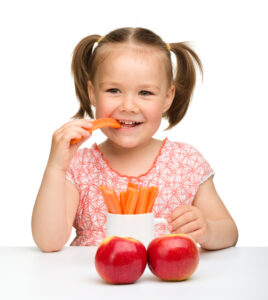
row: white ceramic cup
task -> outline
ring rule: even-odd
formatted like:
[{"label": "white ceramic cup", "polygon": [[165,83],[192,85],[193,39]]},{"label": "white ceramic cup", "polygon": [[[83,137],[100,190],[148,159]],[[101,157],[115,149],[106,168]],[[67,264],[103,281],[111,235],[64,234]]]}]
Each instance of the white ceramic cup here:
[{"label": "white ceramic cup", "polygon": [[166,234],[169,233],[167,229],[167,223],[166,219],[162,218],[154,218],[154,212],[142,214],[112,214],[107,212],[107,232],[106,230],[107,237],[110,236],[131,237],[136,239],[140,241],[147,247],[152,239],[154,239],[154,224],[164,223],[166,228]]}]

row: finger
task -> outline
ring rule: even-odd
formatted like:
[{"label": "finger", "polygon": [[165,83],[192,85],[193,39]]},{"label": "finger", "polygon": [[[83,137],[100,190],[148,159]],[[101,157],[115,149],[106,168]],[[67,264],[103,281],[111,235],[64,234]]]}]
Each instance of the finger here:
[{"label": "finger", "polygon": [[62,133],[62,140],[67,143],[71,143],[69,142],[73,139],[78,139],[86,137],[90,137],[92,133],[82,128],[78,127],[76,128],[71,129],[73,130],[64,130],[66,131]]},{"label": "finger", "polygon": [[201,241],[202,233],[203,235],[202,229],[198,229],[200,230],[197,230],[188,234],[196,243],[200,243]]},{"label": "finger", "polygon": [[91,128],[93,125],[91,120],[85,119],[79,119],[81,120],[76,120],[67,125],[68,126],[77,126],[87,128]]},{"label": "finger", "polygon": [[90,131],[89,136],[85,137],[79,142],[75,144],[73,144],[73,146],[77,145],[75,146],[79,147],[86,141],[91,137],[92,133]]},{"label": "finger", "polygon": [[173,229],[179,228],[193,221],[197,220],[197,216],[191,211],[186,211],[184,214],[179,216],[179,217],[169,224],[170,225],[171,225]]},{"label": "finger", "polygon": [[82,127],[89,129],[93,126],[92,123],[92,121],[87,119],[79,119],[77,120],[72,120],[66,123],[57,130],[61,131],[65,131],[63,130],[68,129],[75,126]]},{"label": "finger", "polygon": [[80,137],[79,138],[83,137],[87,137],[90,135],[89,134],[85,132],[89,132],[89,129],[94,125],[87,120],[75,120],[68,123],[67,123],[57,130],[55,132],[53,135],[53,139],[57,142],[56,143],[64,139],[65,142],[68,142],[68,140],[66,140],[67,134],[68,136],[70,132],[78,132],[80,133]]},{"label": "finger", "polygon": [[174,229],[171,233],[181,233],[188,234],[200,229],[201,227],[198,221],[199,220],[195,220],[195,221],[190,222],[180,227]]},{"label": "finger", "polygon": [[75,132],[80,134],[82,136],[89,136],[90,132],[91,134],[90,130],[87,129],[83,127],[77,126],[71,126],[73,127],[66,128],[60,133],[63,135],[67,135],[72,132],[73,133]]},{"label": "finger", "polygon": [[182,205],[184,206],[177,207],[171,214],[169,219],[167,220],[170,222],[171,222],[181,216],[185,213],[191,210],[191,206],[187,205]]},{"label": "finger", "polygon": [[75,144],[79,142],[86,137],[89,137],[93,134],[92,133],[90,130],[82,128],[76,128],[76,131],[80,133],[81,134],[80,138],[77,138],[73,139],[70,141],[71,145]]}]

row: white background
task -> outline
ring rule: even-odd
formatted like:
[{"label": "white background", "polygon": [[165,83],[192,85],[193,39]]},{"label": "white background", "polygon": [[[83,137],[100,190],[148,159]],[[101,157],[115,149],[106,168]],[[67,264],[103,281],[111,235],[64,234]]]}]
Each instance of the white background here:
[{"label": "white background", "polygon": [[[267,195],[267,155],[268,151],[267,140],[267,66],[268,43],[267,38],[267,12],[264,5],[265,1],[158,1],[153,0],[147,1],[21,1],[1,1],[0,8],[0,104],[1,118],[0,177],[0,245],[19,246],[34,245],[31,234],[31,216],[34,203],[47,161],[53,132],[71,118],[78,108],[70,66],[73,49],[82,38],[91,34],[104,35],[114,29],[127,26],[148,28],[156,32],[167,42],[192,41],[193,48],[201,58],[204,68],[204,81],[198,76],[197,84],[188,113],[181,123],[171,131],[163,132],[166,124],[164,121],[156,137],[162,139],[167,136],[171,140],[189,143],[196,147],[204,156],[216,172],[214,180],[218,193],[237,223],[239,230],[239,246],[268,246]],[[82,146],[90,147],[92,143],[101,141],[105,138],[99,130]]]}]

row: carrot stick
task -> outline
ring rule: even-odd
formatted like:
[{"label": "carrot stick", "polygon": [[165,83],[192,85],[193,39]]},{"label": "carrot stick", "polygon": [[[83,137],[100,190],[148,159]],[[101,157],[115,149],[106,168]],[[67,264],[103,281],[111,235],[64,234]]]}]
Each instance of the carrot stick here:
[{"label": "carrot stick", "polygon": [[128,182],[128,187],[131,187],[136,189],[140,188],[137,186],[139,185],[131,182]]},{"label": "carrot stick", "polygon": [[152,211],[153,207],[155,202],[155,200],[158,194],[158,188],[154,186],[151,186],[149,190],[149,196],[147,209],[147,213],[153,212]]},{"label": "carrot stick", "polygon": [[124,214],[125,208],[127,197],[127,193],[126,191],[122,191],[121,193],[120,191],[120,202],[123,215]]},{"label": "carrot stick", "polygon": [[100,186],[100,189],[102,193],[104,200],[108,210],[108,212],[115,214],[122,214],[121,206],[118,198],[115,192],[116,191],[114,191],[103,186]]},{"label": "carrot stick", "polygon": [[93,121],[92,122],[93,126],[88,130],[92,131],[100,128],[107,127],[120,128],[121,126],[121,124],[116,119],[110,118],[99,118],[101,119],[97,119]]},{"label": "carrot stick", "polygon": [[[90,132],[91,132],[95,130],[100,128],[107,127],[120,128],[121,126],[121,125],[116,119],[110,118],[99,118],[101,119],[97,119],[91,122],[93,126],[89,129],[85,129]],[[82,140],[85,137],[82,137],[78,139],[73,139],[71,140],[71,144],[74,144]]]},{"label": "carrot stick", "polygon": [[127,190],[127,195],[128,195],[125,208],[124,210],[124,214],[133,214],[135,213],[136,203],[137,205],[138,196],[139,192],[138,189],[132,188],[133,187],[128,187]]},{"label": "carrot stick", "polygon": [[99,188],[100,190],[104,189],[108,189],[108,187],[104,185],[100,185]]},{"label": "carrot stick", "polygon": [[99,187],[99,191],[100,189],[106,206],[108,211],[108,213],[109,211],[110,213],[109,208],[107,204],[106,194],[105,191],[108,190],[109,190],[107,186],[103,185],[100,185]]},{"label": "carrot stick", "polygon": [[135,211],[135,214],[142,214],[147,212],[148,200],[149,193],[149,189],[145,187],[140,187],[137,203]]},{"label": "carrot stick", "polygon": [[100,185],[99,187],[99,191],[100,189],[104,198],[104,196],[103,191],[108,189],[109,191],[109,188],[108,187],[104,185]]}]

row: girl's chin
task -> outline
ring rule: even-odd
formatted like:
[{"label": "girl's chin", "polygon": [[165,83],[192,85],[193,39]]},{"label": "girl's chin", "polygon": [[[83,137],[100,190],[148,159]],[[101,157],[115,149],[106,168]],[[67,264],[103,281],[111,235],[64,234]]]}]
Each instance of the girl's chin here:
[{"label": "girl's chin", "polygon": [[121,138],[117,139],[111,141],[121,147],[126,148],[133,148],[139,146],[140,142],[136,140],[138,139],[128,138]]},{"label": "girl's chin", "polygon": [[145,142],[141,140],[134,136],[120,136],[122,137],[107,136],[109,140],[112,144],[119,146],[117,147],[127,148],[129,149],[137,147],[144,143]]},{"label": "girl's chin", "polygon": [[142,132],[136,132],[138,133],[133,132],[129,132],[126,130],[121,131],[120,129],[107,128],[103,128],[102,130],[111,143],[123,148],[133,148],[138,147],[151,141],[153,136],[156,130],[155,131],[145,132],[145,130]]}]

